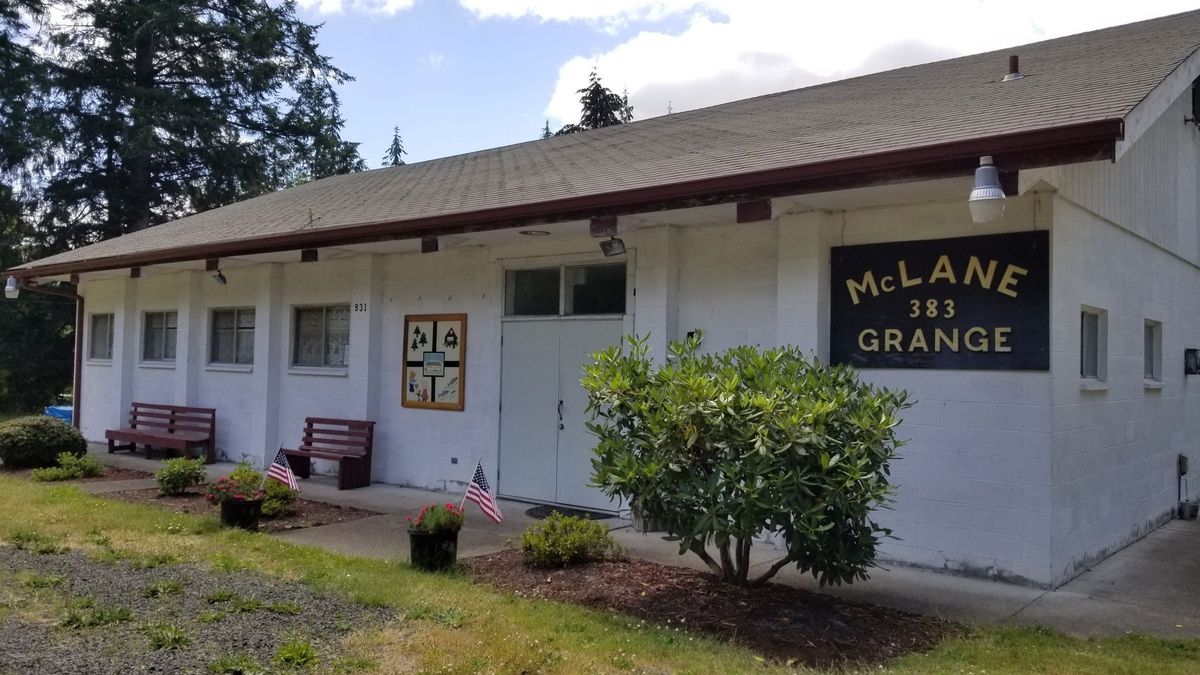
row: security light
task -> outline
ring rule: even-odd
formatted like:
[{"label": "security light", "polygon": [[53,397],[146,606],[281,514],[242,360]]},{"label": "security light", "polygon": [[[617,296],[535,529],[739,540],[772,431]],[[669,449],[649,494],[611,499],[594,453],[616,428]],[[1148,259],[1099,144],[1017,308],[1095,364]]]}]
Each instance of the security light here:
[{"label": "security light", "polygon": [[613,236],[610,239],[600,242],[600,247],[605,257],[611,257],[623,254],[626,252],[625,244],[622,239]]},{"label": "security light", "polygon": [[5,286],[5,297],[8,299],[17,299],[20,292],[20,284],[18,279],[14,276],[9,276]]},{"label": "security light", "polygon": [[975,173],[975,185],[970,194],[968,203],[973,222],[978,224],[996,222],[1003,217],[1005,206],[1005,195],[1000,183],[998,171],[994,165],[992,156],[981,156],[980,164]]},{"label": "security light", "polygon": [[227,284],[227,279],[219,269],[213,276],[213,279],[219,284],[223,286]]}]

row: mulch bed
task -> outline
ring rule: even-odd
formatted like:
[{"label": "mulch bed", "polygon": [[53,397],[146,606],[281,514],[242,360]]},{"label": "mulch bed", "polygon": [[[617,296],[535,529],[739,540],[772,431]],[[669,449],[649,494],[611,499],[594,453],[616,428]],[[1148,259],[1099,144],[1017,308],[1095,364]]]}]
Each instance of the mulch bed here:
[{"label": "mulch bed", "polygon": [[[297,498],[292,505],[294,510],[288,515],[269,519],[264,517],[260,522],[260,531],[277,532],[351,521],[380,514],[372,511]],[[219,516],[220,506],[208,503],[200,492],[188,492],[181,496],[162,496],[157,488],[108,492],[100,496],[136,503],[154,505],[177,512],[198,515]]]},{"label": "mulch bed", "polygon": [[[152,478],[153,474],[144,471],[107,466],[104,474],[100,476],[73,480],[63,482],[78,483],[85,483],[109,481],[136,480]],[[0,475],[16,478],[29,479],[33,469],[7,469],[0,467]]]},{"label": "mulch bed", "polygon": [[875,665],[909,653],[927,650],[962,630],[958,625],[928,617],[840,599],[777,584],[745,589],[721,583],[707,573],[637,560],[614,560],[561,569],[537,568],[525,565],[518,551],[508,550],[464,560],[463,564],[477,580],[525,597],[551,599],[630,615],[660,624],[737,642],[773,661],[819,668]]}]

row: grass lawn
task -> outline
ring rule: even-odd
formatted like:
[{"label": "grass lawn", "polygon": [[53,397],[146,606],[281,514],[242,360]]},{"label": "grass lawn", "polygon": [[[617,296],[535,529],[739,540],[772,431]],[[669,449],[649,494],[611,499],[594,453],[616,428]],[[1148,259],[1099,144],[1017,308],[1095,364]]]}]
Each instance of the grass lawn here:
[{"label": "grass lawn", "polygon": [[[765,663],[746,650],[630,619],[555,603],[518,599],[478,586],[459,576],[422,574],[395,563],[349,557],[291,544],[265,535],[219,529],[212,520],[89,496],[70,486],[48,486],[0,476],[0,540],[19,530],[33,529],[70,547],[102,554],[97,535],[102,533],[111,549],[135,555],[169,555],[180,560],[209,564],[216,572],[247,569],[287,579],[300,580],[320,591],[373,605],[390,607],[405,619],[385,628],[353,634],[345,648],[360,672],[558,672],[662,672],[711,673],[796,671]],[[1200,641],[1176,641],[1134,637],[1084,641],[1032,629],[986,628],[944,644],[932,653],[911,656],[872,672],[917,673],[1195,673],[1200,662]]]}]

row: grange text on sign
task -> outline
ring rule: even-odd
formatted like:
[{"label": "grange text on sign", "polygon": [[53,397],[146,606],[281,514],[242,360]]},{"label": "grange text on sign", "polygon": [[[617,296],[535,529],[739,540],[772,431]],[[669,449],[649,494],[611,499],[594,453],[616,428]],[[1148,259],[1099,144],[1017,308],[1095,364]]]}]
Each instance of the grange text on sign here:
[{"label": "grange text on sign", "polygon": [[1008,234],[838,247],[832,248],[831,321],[830,361],[866,368],[914,368],[1044,370],[1049,369],[1049,236],[1046,230]]}]

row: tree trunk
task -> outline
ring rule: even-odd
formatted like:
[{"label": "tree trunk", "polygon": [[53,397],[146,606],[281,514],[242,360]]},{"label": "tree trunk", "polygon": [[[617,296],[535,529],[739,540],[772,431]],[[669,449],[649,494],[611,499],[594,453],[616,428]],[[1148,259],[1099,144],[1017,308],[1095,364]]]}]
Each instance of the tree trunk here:
[{"label": "tree trunk", "polygon": [[721,580],[728,583],[736,583],[737,579],[737,571],[730,552],[730,541],[726,542],[718,546],[720,556],[722,571]]},{"label": "tree trunk", "polygon": [[762,575],[755,579],[751,585],[756,586],[762,585],[777,574],[781,569],[789,564],[793,563],[797,560],[789,554],[778,561]]},{"label": "tree trunk", "polygon": [[691,540],[689,549],[704,561],[711,571],[720,579],[723,575],[723,571],[721,567],[705,549],[704,544],[702,540]]}]

